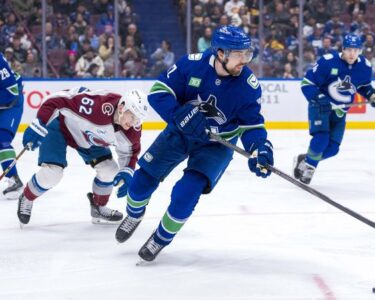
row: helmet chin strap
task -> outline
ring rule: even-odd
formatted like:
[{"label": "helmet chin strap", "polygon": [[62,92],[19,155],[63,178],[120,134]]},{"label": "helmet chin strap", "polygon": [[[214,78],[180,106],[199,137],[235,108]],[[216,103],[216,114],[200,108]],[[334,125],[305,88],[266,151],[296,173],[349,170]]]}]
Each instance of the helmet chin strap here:
[{"label": "helmet chin strap", "polygon": [[226,65],[227,65],[228,60],[227,56],[226,58],[224,53],[224,59],[225,57],[224,61],[220,59],[220,57],[218,55],[216,56],[219,62],[222,66],[225,71],[230,75],[232,75],[232,73],[228,70]]}]

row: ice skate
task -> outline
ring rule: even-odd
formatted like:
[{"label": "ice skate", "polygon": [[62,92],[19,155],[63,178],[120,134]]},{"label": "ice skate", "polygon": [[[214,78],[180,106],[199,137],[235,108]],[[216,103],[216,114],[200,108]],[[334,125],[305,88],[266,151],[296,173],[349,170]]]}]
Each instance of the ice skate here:
[{"label": "ice skate", "polygon": [[8,186],[5,190],[4,188],[3,192],[2,192],[6,199],[10,200],[14,200],[19,198],[23,191],[23,184],[18,175],[15,175],[8,179]]},{"label": "ice skate", "polygon": [[295,178],[299,180],[303,183],[308,185],[311,181],[314,174],[316,168],[307,163],[306,164],[305,157],[306,159],[306,154],[299,154],[295,160],[294,175]]},{"label": "ice skate", "polygon": [[127,215],[118,228],[115,235],[116,240],[120,243],[122,243],[129,239],[143,219],[144,213],[142,216],[138,218],[134,218]]},{"label": "ice skate", "polygon": [[155,233],[153,233],[143,246],[141,248],[138,253],[138,254],[142,260],[149,262],[153,261],[160,252],[165,246],[158,243],[154,240],[154,237]]},{"label": "ice skate", "polygon": [[87,196],[90,202],[91,209],[92,223],[95,224],[117,224],[121,221],[123,217],[122,213],[116,210],[113,210],[105,206],[100,206],[96,205],[93,201],[93,194],[88,192]]},{"label": "ice skate", "polygon": [[33,205],[33,201],[30,201],[27,199],[26,198],[23,193],[19,197],[17,214],[20,222],[21,229],[24,225],[28,224],[31,216],[31,213]]}]

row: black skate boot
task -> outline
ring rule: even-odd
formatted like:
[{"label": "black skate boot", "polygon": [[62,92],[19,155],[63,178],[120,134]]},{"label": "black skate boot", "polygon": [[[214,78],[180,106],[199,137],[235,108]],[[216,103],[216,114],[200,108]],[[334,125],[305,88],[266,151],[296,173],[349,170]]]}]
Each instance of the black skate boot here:
[{"label": "black skate boot", "polygon": [[149,262],[154,260],[156,257],[160,252],[166,245],[162,245],[156,242],[154,239],[155,231],[141,248],[138,253],[139,256],[144,260]]},{"label": "black skate boot", "polygon": [[303,172],[302,163],[303,162],[305,161],[306,155],[307,154],[301,154],[296,157],[295,156],[294,163],[294,167],[293,169],[294,177],[299,180],[301,177]]},{"label": "black skate boot", "polygon": [[3,194],[6,198],[10,200],[14,200],[18,198],[22,194],[23,188],[23,184],[18,175],[15,175],[8,179],[8,186],[4,191],[3,189]]},{"label": "black skate boot", "polygon": [[129,217],[131,216],[126,216],[125,218],[117,229],[116,232],[115,236],[116,240],[120,243],[122,243],[129,239],[135,231],[138,226],[141,222],[145,213],[140,217],[138,218]]},{"label": "black skate boot", "polygon": [[18,203],[18,207],[17,214],[22,228],[22,225],[28,224],[31,216],[31,213],[33,205],[33,201],[29,201],[29,200],[25,198],[24,194],[22,193],[19,198]]},{"label": "black skate boot", "polygon": [[118,222],[122,220],[123,216],[123,214],[117,210],[113,210],[105,206],[100,206],[96,205],[93,201],[93,193],[88,193],[87,196],[90,202],[91,209],[92,223],[95,224],[118,224]]}]

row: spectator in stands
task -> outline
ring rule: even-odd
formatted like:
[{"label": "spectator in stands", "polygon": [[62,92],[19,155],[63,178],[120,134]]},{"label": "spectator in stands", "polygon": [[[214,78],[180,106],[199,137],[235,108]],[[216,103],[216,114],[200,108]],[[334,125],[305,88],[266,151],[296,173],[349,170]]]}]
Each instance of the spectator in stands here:
[{"label": "spectator in stands", "polygon": [[350,28],[350,32],[360,36],[363,32],[363,30],[365,27],[369,27],[369,25],[365,22],[365,18],[363,13],[359,13],[353,16],[353,17],[355,20],[351,23]]},{"label": "spectator in stands", "polygon": [[281,2],[277,2],[275,5],[275,12],[273,16],[273,24],[286,25],[289,23],[290,15],[288,11],[285,8],[284,4]]},{"label": "spectator in stands", "polygon": [[354,16],[357,14],[365,14],[366,12],[366,4],[360,0],[352,0],[350,4],[348,6],[347,11],[349,15]]},{"label": "spectator in stands", "polygon": [[307,40],[310,45],[312,45],[316,52],[316,54],[318,50],[322,48],[323,44],[322,46],[323,33],[324,25],[319,23],[316,23],[313,34],[307,37]]},{"label": "spectator in stands", "polygon": [[143,42],[140,33],[139,33],[137,25],[134,23],[130,23],[127,28],[127,29],[126,33],[123,39],[125,41],[127,36],[131,36],[134,38],[135,46],[139,48],[143,47]]},{"label": "spectator in stands", "polygon": [[30,40],[28,35],[26,34],[24,25],[20,23],[20,24],[17,25],[17,27],[15,35],[16,35],[20,38],[21,48],[27,50],[31,49],[32,43]]},{"label": "spectator in stands", "polygon": [[66,78],[75,78],[76,76],[76,70],[77,56],[77,52],[72,50],[69,50],[66,59],[65,63],[62,65],[61,70],[61,77]]},{"label": "spectator in stands", "polygon": [[76,15],[75,23],[74,21],[73,25],[76,29],[76,33],[79,35],[77,36],[83,35],[87,26],[87,23],[84,18],[82,14],[78,13]]},{"label": "spectator in stands", "polygon": [[69,16],[72,12],[76,11],[76,6],[77,2],[76,1],[64,0],[60,0],[56,1],[56,0],[52,2],[53,6],[53,12],[55,12],[55,13],[59,12],[63,15]]},{"label": "spectator in stands", "polygon": [[36,26],[38,26],[42,24],[42,16],[43,14],[42,9],[40,6],[36,8],[29,17],[27,21],[28,28],[29,27]]},{"label": "spectator in stands", "polygon": [[38,64],[37,59],[36,57],[32,51],[28,51],[27,54],[26,60],[22,65],[22,67],[23,71],[22,76],[26,78],[37,78],[42,76],[41,67],[39,63]]},{"label": "spectator in stands", "polygon": [[229,25],[229,19],[227,15],[222,15],[219,20],[219,22],[218,26],[224,26]]},{"label": "spectator in stands", "polygon": [[337,26],[340,27],[340,28],[343,33],[345,29],[345,25],[344,23],[340,21],[340,16],[338,13],[334,13],[331,17],[331,19],[327,22],[326,22],[324,30],[325,35],[326,34],[332,34],[334,26],[337,27]]},{"label": "spectator in stands", "polygon": [[36,1],[32,0],[12,0],[12,7],[22,18],[27,19],[29,15],[33,12],[35,6],[34,2]]},{"label": "spectator in stands", "polygon": [[217,6],[216,8],[216,5],[213,9],[213,10],[212,14],[209,15],[211,19],[211,22],[216,26],[220,23],[220,19],[223,14],[222,11],[221,7]]},{"label": "spectator in stands", "polygon": [[[60,48],[64,46],[63,41],[57,35],[53,30],[53,27],[51,22],[46,22],[45,27],[45,38],[47,50],[50,50]],[[40,33],[37,38],[37,43],[41,50],[42,48],[42,40],[43,38],[42,33]]]},{"label": "spectator in stands", "polygon": [[87,8],[84,3],[80,2],[81,3],[78,3],[77,9],[76,11],[71,13],[69,17],[70,17],[71,22],[74,22],[76,19],[77,14],[81,14],[86,23],[89,24],[90,22],[90,20],[91,14]]},{"label": "spectator in stands", "polygon": [[303,52],[303,61],[302,65],[303,73],[310,69],[314,66],[316,62],[316,58],[314,50],[312,47],[307,47],[309,48],[305,48]]},{"label": "spectator in stands", "polygon": [[209,48],[211,47],[212,27],[206,27],[204,31],[204,34],[198,40],[197,46],[198,50],[198,52],[203,52]]},{"label": "spectator in stands", "polygon": [[332,28],[333,32],[331,33],[332,41],[333,48],[336,49],[336,50],[341,48],[343,40],[344,35],[344,31],[342,30],[340,25],[335,24]]},{"label": "spectator in stands", "polygon": [[97,0],[95,1],[94,2],[93,9],[93,13],[96,14],[104,14],[108,11],[107,10],[108,5],[111,5],[109,0]]},{"label": "spectator in stands", "polygon": [[224,12],[227,16],[231,17],[234,15],[238,15],[241,6],[244,6],[244,2],[239,0],[229,0],[224,6]]},{"label": "spectator in stands", "polygon": [[51,21],[54,28],[59,29],[62,31],[66,30],[69,24],[70,26],[69,20],[67,16],[62,14],[59,12],[57,12],[57,13],[53,15],[53,17]]},{"label": "spectator in stands", "polygon": [[91,48],[87,51],[87,52],[78,59],[76,66],[76,71],[77,77],[81,77],[90,76],[87,74],[91,74],[91,72],[89,72],[89,69],[91,64],[95,64],[98,66],[97,75],[99,76],[103,76],[104,70],[104,65],[102,60],[98,54]]},{"label": "spectator in stands", "polygon": [[135,78],[139,78],[143,76],[145,67],[142,61],[142,57],[141,52],[139,48],[135,46],[135,44],[133,36],[126,36],[125,46],[120,55],[120,57],[123,63],[123,67],[122,74],[125,77]]},{"label": "spectator in stands", "polygon": [[20,62],[14,58],[14,50],[10,47],[9,47],[5,49],[4,56],[10,65],[12,70],[15,72],[22,74],[23,72],[22,66]]},{"label": "spectator in stands", "polygon": [[7,46],[9,45],[9,41],[11,38],[15,33],[17,28],[16,21],[16,17],[14,13],[9,13],[7,17],[6,18],[5,24],[1,27],[1,30],[0,35],[2,35],[5,42],[5,46]]},{"label": "spectator in stands", "polygon": [[374,35],[370,33],[365,36],[365,40],[363,44],[363,47],[366,48],[370,48],[374,50],[375,49],[374,36]]},{"label": "spectator in stands", "polygon": [[13,50],[13,52],[14,58],[22,64],[23,63],[26,61],[27,51],[21,47],[21,43],[20,38],[18,35],[14,35],[11,40],[11,47]]},{"label": "spectator in stands", "polygon": [[369,47],[364,49],[364,55],[369,62],[371,63],[372,67],[372,77],[374,77],[375,75],[375,61],[374,52],[374,48]]},{"label": "spectator in stands", "polygon": [[332,48],[332,41],[330,37],[329,36],[325,36],[327,37],[324,37],[322,43],[322,47],[317,49],[317,59],[318,59],[322,56],[326,54],[332,53],[336,51]]},{"label": "spectator in stands", "polygon": [[83,40],[87,40],[90,42],[90,46],[96,51],[99,49],[100,43],[99,38],[96,34],[93,27],[89,25],[85,28],[84,34],[79,36],[79,41],[81,45],[83,41]]},{"label": "spectator in stands", "polygon": [[309,16],[307,19],[307,20],[303,27],[303,35],[304,37],[308,37],[312,35],[314,33],[314,29],[316,25],[316,21],[314,17],[313,16]]},{"label": "spectator in stands", "polygon": [[114,9],[113,5],[109,4],[106,9],[105,13],[102,13],[100,17],[99,24],[100,27],[103,27],[107,25],[112,25],[110,26],[114,27]]},{"label": "spectator in stands", "polygon": [[64,48],[67,50],[79,51],[81,47],[80,43],[79,45],[78,35],[76,31],[76,29],[73,25],[69,25],[69,26],[63,40]]},{"label": "spectator in stands", "polygon": [[313,14],[315,19],[317,22],[318,23],[325,24],[330,18],[331,17],[327,9],[326,10],[326,6],[323,2],[319,1],[316,6]]},{"label": "spectator in stands", "polygon": [[131,7],[128,4],[125,9],[123,13],[120,14],[119,21],[119,25],[121,33],[123,36],[123,31],[121,30],[126,30],[126,29],[130,23],[136,23],[137,19],[137,14],[133,12]]},{"label": "spectator in stands", "polygon": [[220,11],[222,6],[218,4],[216,0],[208,0],[205,4],[204,9],[205,7],[205,11],[208,16],[211,16],[215,14],[215,10],[219,9],[218,10]]},{"label": "spectator in stands", "polygon": [[284,66],[284,71],[282,77],[282,78],[287,79],[293,79],[297,77],[298,77],[297,71],[294,69],[290,63],[286,63]]},{"label": "spectator in stands", "polygon": [[170,42],[166,40],[163,40],[160,47],[152,54],[151,55],[151,59],[153,62],[153,64],[151,68],[150,77],[157,77],[162,71],[166,70],[175,63],[175,56],[173,52],[172,51]]}]

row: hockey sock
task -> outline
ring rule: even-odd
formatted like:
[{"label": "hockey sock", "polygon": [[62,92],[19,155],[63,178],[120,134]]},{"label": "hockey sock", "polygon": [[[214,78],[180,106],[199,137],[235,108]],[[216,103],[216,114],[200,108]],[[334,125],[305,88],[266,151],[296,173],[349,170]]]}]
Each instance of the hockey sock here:
[{"label": "hockey sock", "polygon": [[157,229],[154,236],[155,241],[161,245],[165,245],[169,244],[177,233],[182,227],[192,213],[203,191],[207,185],[207,178],[202,174],[192,170],[188,170],[178,182],[174,186],[171,196],[172,200]]},{"label": "hockey sock", "polygon": [[93,181],[92,187],[93,193],[93,202],[98,206],[104,206],[108,203],[110,195],[112,191],[113,187],[113,182],[104,182],[95,177]]},{"label": "hockey sock", "polygon": [[36,177],[35,173],[27,184],[24,190],[24,195],[29,201],[33,201],[34,200],[38,197],[45,193],[45,192],[49,190],[42,187],[41,187],[36,178]]},{"label": "hockey sock", "polygon": [[339,151],[340,144],[336,142],[331,140],[328,146],[324,152],[322,158],[322,159],[326,159],[330,157],[335,156]]},{"label": "hockey sock", "polygon": [[[11,144],[11,142],[13,138],[13,136],[9,131],[5,130],[0,130],[0,163],[2,167],[3,171],[4,170],[12,163],[16,156],[16,154]],[[17,170],[15,165],[7,174],[6,177],[10,178],[11,177],[17,174]]]},{"label": "hockey sock", "polygon": [[318,163],[322,159],[323,153],[327,147],[329,142],[329,133],[327,132],[319,132],[315,134],[314,135],[312,139],[311,139],[309,148],[307,154],[306,159],[306,163],[307,163],[312,166],[317,167]]},{"label": "hockey sock", "polygon": [[152,194],[159,185],[159,181],[147,173],[140,167],[135,173],[131,182],[128,190],[127,203],[126,211],[129,216],[134,218],[138,218],[143,215],[143,214]]}]

